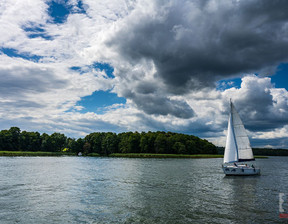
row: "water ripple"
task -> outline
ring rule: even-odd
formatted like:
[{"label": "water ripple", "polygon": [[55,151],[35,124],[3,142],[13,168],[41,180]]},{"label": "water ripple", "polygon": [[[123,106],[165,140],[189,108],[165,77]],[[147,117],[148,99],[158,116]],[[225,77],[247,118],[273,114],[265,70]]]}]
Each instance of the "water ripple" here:
[{"label": "water ripple", "polygon": [[138,223],[239,223],[281,223],[286,220],[279,220],[278,207],[278,193],[287,191],[288,177],[282,173],[288,169],[288,158],[274,157],[267,160],[258,160],[258,166],[261,166],[263,174],[259,177],[224,177],[221,168],[222,159],[143,159],[67,157],[52,158],[48,157],[30,158],[18,158],[0,157],[0,177],[0,216],[1,224],[24,223]]}]

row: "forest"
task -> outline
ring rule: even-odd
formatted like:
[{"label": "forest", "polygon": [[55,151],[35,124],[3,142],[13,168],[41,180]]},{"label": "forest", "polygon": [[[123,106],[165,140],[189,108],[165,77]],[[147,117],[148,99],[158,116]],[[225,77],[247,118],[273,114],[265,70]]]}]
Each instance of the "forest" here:
[{"label": "forest", "polygon": [[92,133],[83,138],[79,138],[77,139],[68,137],[60,133],[54,133],[50,135],[45,133],[21,131],[19,127],[12,127],[8,130],[4,130],[0,131],[0,151],[10,151],[53,152],[81,153],[86,154],[96,153],[102,155],[108,155],[114,153],[146,153],[169,154],[218,154],[216,146],[206,140],[201,139],[196,136],[169,132],[136,132],[126,132],[117,134],[110,132],[98,132]]}]

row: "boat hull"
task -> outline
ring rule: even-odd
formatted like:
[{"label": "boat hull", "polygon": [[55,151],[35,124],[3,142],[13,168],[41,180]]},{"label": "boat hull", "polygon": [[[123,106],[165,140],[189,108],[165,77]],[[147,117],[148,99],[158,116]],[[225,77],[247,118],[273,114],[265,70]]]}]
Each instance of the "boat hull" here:
[{"label": "boat hull", "polygon": [[259,168],[247,167],[241,166],[243,167],[233,166],[223,166],[222,168],[226,176],[245,176],[260,175],[260,170]]}]

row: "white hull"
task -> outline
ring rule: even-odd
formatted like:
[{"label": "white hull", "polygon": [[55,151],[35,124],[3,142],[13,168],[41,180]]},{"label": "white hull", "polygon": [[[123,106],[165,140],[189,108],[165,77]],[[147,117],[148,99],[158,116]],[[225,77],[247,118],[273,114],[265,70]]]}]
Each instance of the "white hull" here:
[{"label": "white hull", "polygon": [[255,168],[241,165],[239,166],[225,166],[225,164],[222,168],[224,172],[227,176],[247,176],[256,175],[260,175],[260,170],[259,168]]}]

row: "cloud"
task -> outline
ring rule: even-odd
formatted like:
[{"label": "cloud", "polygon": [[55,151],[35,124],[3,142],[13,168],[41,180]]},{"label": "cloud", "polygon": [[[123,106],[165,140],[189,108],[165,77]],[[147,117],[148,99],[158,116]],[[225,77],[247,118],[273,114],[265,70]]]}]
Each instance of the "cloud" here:
[{"label": "cloud", "polygon": [[[202,91],[206,88],[214,89],[217,81],[238,76],[249,73],[257,73],[261,75],[273,74],[279,63],[287,61],[288,42],[285,36],[287,32],[286,23],[287,17],[286,13],[278,13],[277,9],[282,12],[286,5],[284,1],[273,3],[266,1],[185,1],[180,3],[176,1],[157,1],[148,0],[135,2],[131,8],[125,7],[116,10],[109,4],[101,5],[103,12],[112,10],[110,19],[115,22],[107,28],[101,37],[100,48],[98,43],[87,49],[86,53],[97,52],[102,61],[109,61],[114,68],[117,81],[114,91],[120,96],[131,100],[137,108],[148,114],[161,115],[169,114],[176,117],[189,118],[195,116],[193,103],[188,104],[186,99],[170,101],[175,96],[188,94],[194,91]],[[117,10],[122,10],[118,17],[114,17]]]},{"label": "cloud", "polygon": [[91,95],[94,91],[111,89],[113,85],[113,80],[107,78],[106,74],[102,71],[88,71],[84,74],[80,74],[72,71],[64,64],[58,63],[56,67],[55,64],[43,64],[24,60],[20,58],[10,58],[4,55],[0,55],[0,100],[1,104],[0,111],[0,117],[10,120],[24,118],[34,118],[34,122],[45,122],[47,120],[65,112],[76,106],[76,102],[85,96]]},{"label": "cloud", "polygon": [[280,62],[287,61],[288,42],[286,38],[287,32],[287,23],[288,15],[284,12],[287,5],[285,1],[274,2],[268,1],[187,1],[180,2],[171,0],[169,1],[141,1],[134,10],[118,24],[117,31],[107,40],[106,44],[119,54],[120,58],[133,64],[137,64],[145,60],[152,60],[156,69],[156,74],[167,86],[167,92],[174,94],[181,94],[207,87],[215,87],[215,81],[245,73],[272,74]]},{"label": "cloud", "polygon": [[286,89],[276,88],[272,85],[270,77],[262,78],[252,75],[242,78],[241,88],[237,89],[234,88],[228,89],[223,93],[226,98],[232,98],[240,114],[247,125],[246,126],[252,131],[257,131],[264,130],[268,131],[276,128],[283,127],[283,125],[288,124],[288,93]]},{"label": "cloud", "polygon": [[131,97],[131,98],[138,108],[148,114],[166,115],[170,114],[176,117],[183,118],[190,118],[194,116],[194,112],[191,108],[185,101],[171,100],[170,99],[153,95],[148,95],[144,94],[146,95],[139,95]]},{"label": "cloud", "polygon": [[5,46],[14,41],[20,40],[26,38],[25,34],[22,31],[22,26],[29,23],[44,24],[48,17],[46,13],[47,6],[44,1],[39,0],[31,1],[14,0],[13,2],[5,0],[1,2],[0,13],[1,17],[0,18],[0,25],[1,35],[0,42],[1,46]]},{"label": "cloud", "polygon": [[55,89],[64,88],[68,84],[68,80],[62,79],[56,76],[49,70],[44,68],[40,68],[36,66],[34,67],[19,66],[15,65],[15,66],[8,68],[4,68],[0,70],[0,93],[2,97],[8,97],[13,95],[17,95],[17,98],[21,94],[29,93],[29,91],[34,92],[44,92]]}]

